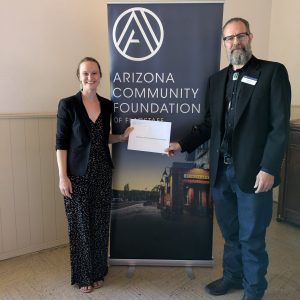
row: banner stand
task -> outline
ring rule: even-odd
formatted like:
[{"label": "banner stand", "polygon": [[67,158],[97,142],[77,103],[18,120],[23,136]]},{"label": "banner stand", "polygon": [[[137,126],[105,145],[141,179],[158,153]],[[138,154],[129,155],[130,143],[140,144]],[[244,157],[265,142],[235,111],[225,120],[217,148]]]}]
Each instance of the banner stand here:
[{"label": "banner stand", "polygon": [[189,279],[194,280],[195,276],[193,272],[192,266],[201,267],[212,267],[214,262],[214,260],[207,261],[207,260],[200,262],[202,261],[195,261],[197,262],[189,261],[183,261],[181,260],[177,262],[177,263],[173,261],[169,262],[165,260],[161,261],[155,260],[156,261],[150,260],[151,261],[141,260],[133,260],[111,259],[110,258],[109,263],[111,266],[116,265],[123,265],[128,266],[127,274],[127,278],[131,279],[134,275],[136,266],[138,265],[145,266],[170,266],[175,267],[173,266],[185,267],[185,270],[187,275]]},{"label": "banner stand", "polygon": [[[179,141],[205,118],[205,95],[209,77],[220,69],[221,33],[224,1],[206,0],[181,1],[159,0],[132,1],[108,0],[108,26],[110,65],[111,97],[113,104],[112,133],[120,134],[129,126],[131,119],[139,119],[171,123],[171,141]],[[210,195],[209,170],[209,143],[202,144],[191,154],[179,153],[172,157],[153,152],[128,150],[127,143],[114,143],[112,147],[112,156],[115,168],[113,172],[113,194],[111,216],[110,245],[110,265],[129,265],[128,277],[132,277],[136,266],[185,266],[188,278],[194,278],[192,267],[212,267],[213,204]]]},{"label": "banner stand", "polygon": [[120,265],[135,266],[139,265],[144,266],[173,266],[190,267],[194,267],[192,266],[199,267],[212,267],[213,265],[214,260],[213,259],[209,260],[161,260],[157,259],[153,260],[141,259],[118,259],[110,258],[109,260],[109,264],[112,265]]}]

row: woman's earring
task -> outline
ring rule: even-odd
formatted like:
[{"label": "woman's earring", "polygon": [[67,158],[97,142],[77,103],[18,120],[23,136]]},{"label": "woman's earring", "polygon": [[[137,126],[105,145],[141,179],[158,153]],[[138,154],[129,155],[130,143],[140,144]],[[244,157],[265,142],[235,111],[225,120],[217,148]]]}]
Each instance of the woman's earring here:
[{"label": "woman's earring", "polygon": [[80,90],[82,91],[83,90],[83,86],[81,80],[80,82]]}]

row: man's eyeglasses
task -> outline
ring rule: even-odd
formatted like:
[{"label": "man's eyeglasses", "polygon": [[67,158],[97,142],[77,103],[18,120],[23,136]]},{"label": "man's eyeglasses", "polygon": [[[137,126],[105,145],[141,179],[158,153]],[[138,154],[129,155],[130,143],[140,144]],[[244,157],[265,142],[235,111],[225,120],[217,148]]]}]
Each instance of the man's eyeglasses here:
[{"label": "man's eyeglasses", "polygon": [[242,32],[244,33],[235,34],[237,35],[232,35],[224,37],[223,36],[223,41],[227,42],[231,42],[235,39],[233,38],[237,38],[240,41],[244,40],[244,39],[250,35],[250,33],[246,32]]}]

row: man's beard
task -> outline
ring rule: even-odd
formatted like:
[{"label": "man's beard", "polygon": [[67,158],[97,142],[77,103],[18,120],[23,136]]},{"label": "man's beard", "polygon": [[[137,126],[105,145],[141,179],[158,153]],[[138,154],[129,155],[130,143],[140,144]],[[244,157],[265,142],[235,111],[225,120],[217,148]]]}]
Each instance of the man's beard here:
[{"label": "man's beard", "polygon": [[[233,65],[245,65],[250,59],[252,55],[251,45],[249,43],[248,45],[242,46],[240,45],[227,50],[227,56],[230,64]],[[237,49],[240,49],[236,51],[233,51]]]}]

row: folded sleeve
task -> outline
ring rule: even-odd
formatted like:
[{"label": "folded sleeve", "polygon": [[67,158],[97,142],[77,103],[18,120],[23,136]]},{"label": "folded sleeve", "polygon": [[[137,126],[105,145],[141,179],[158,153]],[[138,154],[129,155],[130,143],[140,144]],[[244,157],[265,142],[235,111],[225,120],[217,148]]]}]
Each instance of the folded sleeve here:
[{"label": "folded sleeve", "polygon": [[264,150],[264,153],[260,165],[262,170],[268,170],[267,172],[271,174],[276,174],[280,173],[281,165],[287,147],[289,132],[290,107],[291,103],[291,88],[286,68],[280,64],[276,64],[273,73],[270,90],[271,94],[270,109],[269,117],[270,123],[270,129]]},{"label": "folded sleeve", "polygon": [[56,141],[56,150],[68,150],[69,148],[71,131],[72,125],[72,121],[70,113],[71,113],[69,108],[68,110],[67,104],[68,104],[66,100],[62,99],[59,103],[58,105],[57,118]]}]

